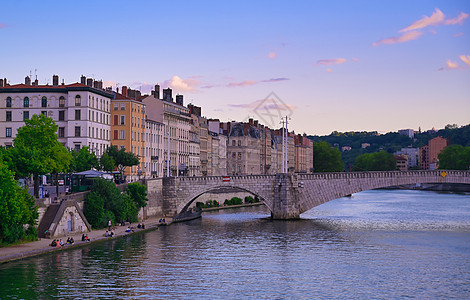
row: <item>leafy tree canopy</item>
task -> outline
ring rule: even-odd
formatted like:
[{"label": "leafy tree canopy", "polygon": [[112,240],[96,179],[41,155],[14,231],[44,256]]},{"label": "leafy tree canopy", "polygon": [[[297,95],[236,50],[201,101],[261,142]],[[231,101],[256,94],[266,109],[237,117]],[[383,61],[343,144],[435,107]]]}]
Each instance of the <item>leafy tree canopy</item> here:
[{"label": "leafy tree canopy", "polygon": [[341,159],[341,154],[337,148],[331,147],[331,145],[326,142],[320,142],[318,143],[313,143],[313,166],[315,172],[336,172],[344,170],[344,164]]},{"label": "leafy tree canopy", "polygon": [[78,151],[72,150],[71,155],[72,153],[72,159],[70,165],[70,171],[73,172],[80,172],[92,169],[93,168],[99,168],[99,164],[98,159],[95,154],[94,152],[90,152],[89,148],[87,146],[83,147]]},{"label": "leafy tree canopy", "polygon": [[100,170],[103,170],[109,172],[113,171],[116,167],[116,164],[112,156],[111,156],[107,153],[103,153],[99,161],[99,166]]},{"label": "leafy tree canopy", "polygon": [[21,188],[14,179],[13,174],[7,167],[0,156],[0,238],[0,242],[5,243],[12,243],[24,237],[26,233],[24,229],[24,224],[29,224],[29,229],[31,233],[35,230],[34,226],[37,218],[38,218],[38,212],[33,198],[26,190]]},{"label": "leafy tree canopy", "polygon": [[439,169],[458,170],[470,170],[470,147],[464,147],[460,145],[450,145],[443,149],[441,153],[438,155],[439,161]]},{"label": "leafy tree canopy", "polygon": [[18,133],[14,140],[14,148],[11,150],[13,159],[16,164],[16,168],[21,176],[25,176],[34,175],[35,185],[34,187],[35,195],[38,196],[39,184],[38,175],[52,173],[65,172],[68,168],[71,159],[71,155],[63,145],[58,140],[56,133],[58,127],[51,118],[41,115],[33,115],[30,120],[25,120],[25,125],[18,129]]},{"label": "leafy tree canopy", "polygon": [[354,164],[353,171],[391,171],[396,170],[396,161],[393,155],[384,151],[379,151],[381,152],[363,154],[357,157]]},{"label": "leafy tree canopy", "polygon": [[113,158],[114,161],[117,167],[121,173],[124,173],[125,168],[129,166],[139,165],[139,160],[138,156],[131,152],[127,152],[126,153],[125,148],[118,149],[118,147],[114,145],[112,146],[107,148],[105,152],[106,153]]}]

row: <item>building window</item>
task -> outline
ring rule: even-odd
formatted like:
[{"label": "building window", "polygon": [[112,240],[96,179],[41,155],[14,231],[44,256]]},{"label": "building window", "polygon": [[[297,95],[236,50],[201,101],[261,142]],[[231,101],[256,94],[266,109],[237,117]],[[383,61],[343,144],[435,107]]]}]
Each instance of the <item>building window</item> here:
[{"label": "building window", "polygon": [[80,137],[80,135],[81,127],[79,126],[75,126],[75,137]]},{"label": "building window", "polygon": [[7,122],[12,121],[12,112],[10,111],[6,111],[6,120]]},{"label": "building window", "polygon": [[81,118],[81,110],[75,110],[75,120],[80,120]]},{"label": "building window", "polygon": [[12,107],[12,101],[11,97],[7,97],[6,102],[6,107]]},{"label": "building window", "polygon": [[232,152],[232,158],[235,159],[236,157],[236,152]]},{"label": "building window", "polygon": [[236,141],[234,140],[232,140],[232,146],[236,146]]},{"label": "building window", "polygon": [[114,140],[117,140],[118,138],[118,130],[114,130],[113,134],[114,133],[113,139],[114,137]]},{"label": "building window", "polygon": [[59,127],[58,130],[58,136],[59,138],[63,138],[65,135],[65,127]]},{"label": "building window", "polygon": [[124,130],[120,130],[120,139],[125,139],[125,131]]},{"label": "building window", "polygon": [[119,116],[118,115],[114,115],[114,125],[118,125],[119,120]]},{"label": "building window", "polygon": [[121,103],[120,105],[120,109],[123,110],[125,110],[125,103]]},{"label": "building window", "polygon": [[25,97],[23,102],[23,106],[26,108],[30,107],[29,106],[29,98],[27,97]]},{"label": "building window", "polygon": [[62,110],[60,111],[59,112],[59,121],[64,121],[65,119],[65,112],[66,111]]},{"label": "building window", "polygon": [[7,127],[6,130],[6,137],[12,137],[12,128]]},{"label": "building window", "polygon": [[23,122],[25,120],[29,120],[29,111],[24,111],[23,116]]},{"label": "building window", "polygon": [[75,98],[75,106],[81,106],[81,97],[80,95],[76,95]]},{"label": "building window", "polygon": [[119,104],[118,103],[114,103],[114,110],[118,110],[119,108]]},{"label": "building window", "polygon": [[46,97],[42,97],[41,102],[41,107],[45,108],[46,106],[47,108],[47,98]]},{"label": "building window", "polygon": [[238,152],[238,160],[241,160],[241,152]]},{"label": "building window", "polygon": [[65,99],[62,95],[59,99],[59,107],[65,107]]},{"label": "building window", "polygon": [[75,144],[75,148],[74,146],[75,151],[80,151],[80,147],[81,149],[80,144]]},{"label": "building window", "polygon": [[47,117],[47,111],[41,111],[41,115],[42,114]]},{"label": "building window", "polygon": [[120,125],[125,125],[125,115],[121,115],[120,118],[121,122],[120,120]]},{"label": "building window", "polygon": [[241,146],[241,140],[238,140],[238,146]]}]

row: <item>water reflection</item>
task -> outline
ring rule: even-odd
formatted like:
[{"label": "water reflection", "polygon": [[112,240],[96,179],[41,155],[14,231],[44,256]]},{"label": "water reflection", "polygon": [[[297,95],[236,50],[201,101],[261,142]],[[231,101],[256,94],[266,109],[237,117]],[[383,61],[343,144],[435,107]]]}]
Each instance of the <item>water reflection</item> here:
[{"label": "water reflection", "polygon": [[470,298],[470,196],[404,191],[372,191],[333,201],[306,213],[297,221],[271,221],[268,212],[264,207],[206,213],[202,219],[161,228],[157,230],[68,251],[63,251],[0,266],[0,299],[99,298],[109,299],[160,298],[262,299],[335,298],[361,299],[368,298]]}]

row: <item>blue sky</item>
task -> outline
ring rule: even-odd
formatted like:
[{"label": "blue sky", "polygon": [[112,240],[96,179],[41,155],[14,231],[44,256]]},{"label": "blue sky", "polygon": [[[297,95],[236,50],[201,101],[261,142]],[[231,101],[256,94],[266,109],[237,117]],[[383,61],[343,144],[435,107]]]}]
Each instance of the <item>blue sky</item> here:
[{"label": "blue sky", "polygon": [[383,133],[406,128],[421,129],[441,128],[448,124],[468,125],[470,121],[470,1],[370,1],[79,1],[6,1],[0,11],[0,77],[6,77],[11,84],[24,82],[24,77],[36,71],[41,84],[50,83],[54,73],[67,83],[77,82],[82,74],[105,82],[105,86],[129,86],[147,92],[157,83],[185,96],[185,101],[202,107],[204,116],[223,120],[244,120],[250,117],[262,119],[271,127],[279,126],[279,115],[291,115],[290,128],[299,133],[324,135],[335,131],[378,131]]}]

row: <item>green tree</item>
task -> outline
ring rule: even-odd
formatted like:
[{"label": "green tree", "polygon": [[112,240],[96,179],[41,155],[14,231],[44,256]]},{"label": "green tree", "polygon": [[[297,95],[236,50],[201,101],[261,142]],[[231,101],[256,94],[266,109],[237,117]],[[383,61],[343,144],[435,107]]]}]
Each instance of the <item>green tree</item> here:
[{"label": "green tree", "polygon": [[13,156],[19,175],[26,176],[33,175],[34,181],[34,195],[38,198],[39,188],[39,175],[42,175],[55,172],[65,172],[69,166],[71,155],[67,150],[58,140],[56,132],[58,127],[51,118],[41,115],[33,115],[30,120],[25,120],[25,126],[19,128],[18,133],[14,140]]},{"label": "green tree", "polygon": [[131,199],[139,209],[146,206],[148,201],[147,196],[147,186],[143,185],[138,182],[134,183],[132,183],[128,184],[126,192],[129,196]]},{"label": "green tree", "polygon": [[344,164],[341,159],[341,155],[340,151],[336,148],[331,147],[331,145],[326,142],[320,142],[316,143],[313,143],[313,166],[315,172],[336,172],[344,170]]},{"label": "green tree", "polygon": [[0,238],[0,242],[5,243],[12,243],[24,237],[26,233],[24,229],[26,224],[28,224],[28,232],[35,234],[35,228],[36,220],[38,217],[38,212],[33,197],[28,193],[26,189],[22,189],[14,179],[13,173],[9,170],[1,157],[0,158]]},{"label": "green tree", "polygon": [[113,145],[113,146],[107,148],[105,152],[106,153],[114,159],[116,166],[122,174],[123,174],[126,167],[131,166],[137,165],[139,164],[139,160],[138,156],[131,152],[126,152],[124,147],[118,150],[117,146]]},{"label": "green tree", "polygon": [[98,158],[96,156],[94,152],[90,152],[89,148],[87,146],[83,147],[78,151],[72,150],[71,155],[72,153],[72,159],[70,163],[70,171],[73,172],[80,172],[92,169],[93,168],[98,168],[99,166]]},{"label": "green tree", "polygon": [[439,169],[458,170],[470,170],[470,147],[464,147],[461,145],[450,145],[443,149],[438,156],[439,160]]},{"label": "green tree", "polygon": [[396,170],[396,161],[393,155],[384,151],[379,152],[362,154],[356,158],[353,169],[356,171],[391,171]]},{"label": "green tree", "polygon": [[100,170],[103,170],[109,172],[113,171],[116,167],[116,164],[113,158],[107,153],[103,153],[103,154],[99,160],[99,166]]}]

